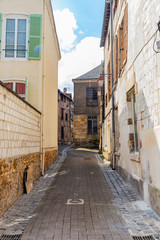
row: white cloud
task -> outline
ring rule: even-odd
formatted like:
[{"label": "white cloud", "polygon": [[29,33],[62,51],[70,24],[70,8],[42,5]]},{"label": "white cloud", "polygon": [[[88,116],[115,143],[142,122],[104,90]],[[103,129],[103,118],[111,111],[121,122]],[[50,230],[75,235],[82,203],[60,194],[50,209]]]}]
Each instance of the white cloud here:
[{"label": "white cloud", "polygon": [[[54,11],[55,20],[57,32],[61,49],[62,58],[59,63],[59,88],[62,89],[65,87],[72,86],[72,79],[78,77],[83,74],[84,74],[100,64],[103,57],[103,51],[100,47],[100,39],[95,37],[86,37],[83,39],[76,46],[75,42],[77,38],[76,34],[74,32],[78,27],[73,13],[68,9],[61,10],[63,11],[58,10]],[[83,33],[80,29],[79,34]]]},{"label": "white cloud", "polygon": [[77,45],[75,49],[68,53],[62,53],[62,58],[59,64],[59,88],[64,89],[62,88],[66,86],[72,84],[72,79],[78,77],[83,74],[84,74],[100,64],[101,64],[101,60],[103,59],[103,50],[99,47],[100,45],[100,40],[99,38],[91,37],[86,37],[78,44]]},{"label": "white cloud", "polygon": [[55,19],[57,32],[61,48],[62,52],[63,50],[68,51],[74,47],[74,43],[76,39],[77,36],[74,33],[74,29],[75,31],[78,27],[76,21],[76,20],[73,13],[68,9],[63,9],[62,11],[58,10],[56,10],[54,11],[54,15]]},{"label": "white cloud", "polygon": [[84,32],[80,30],[79,33],[80,34],[84,34]]}]

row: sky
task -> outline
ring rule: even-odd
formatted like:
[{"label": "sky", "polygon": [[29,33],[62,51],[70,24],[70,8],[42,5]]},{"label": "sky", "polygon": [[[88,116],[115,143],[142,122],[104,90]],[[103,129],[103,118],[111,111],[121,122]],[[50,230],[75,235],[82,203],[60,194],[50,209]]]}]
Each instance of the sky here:
[{"label": "sky", "polygon": [[68,91],[73,91],[73,86],[72,79],[80,76],[84,74],[100,64],[103,59],[103,50],[100,46],[100,42],[103,20],[104,8],[105,0],[52,0],[52,4],[53,8],[56,27],[58,37],[60,46],[61,54],[61,59],[59,63],[59,82],[58,86],[62,91],[64,87],[68,87]]}]

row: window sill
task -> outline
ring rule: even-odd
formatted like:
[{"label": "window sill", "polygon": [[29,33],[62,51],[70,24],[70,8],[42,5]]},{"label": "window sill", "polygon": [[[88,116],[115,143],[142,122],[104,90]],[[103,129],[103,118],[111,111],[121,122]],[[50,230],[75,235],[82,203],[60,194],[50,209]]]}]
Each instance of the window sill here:
[{"label": "window sill", "polygon": [[140,162],[140,156],[139,152],[135,153],[137,152],[133,153],[130,153],[130,160],[133,161]]}]

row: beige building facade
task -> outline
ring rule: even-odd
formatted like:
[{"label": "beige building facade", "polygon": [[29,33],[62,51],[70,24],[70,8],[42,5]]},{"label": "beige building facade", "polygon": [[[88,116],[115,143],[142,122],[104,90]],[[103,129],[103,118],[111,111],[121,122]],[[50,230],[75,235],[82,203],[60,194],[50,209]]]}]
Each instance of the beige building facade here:
[{"label": "beige building facade", "polygon": [[1,0],[0,3],[0,94],[0,187],[0,217],[15,202],[20,195],[31,190],[35,180],[43,174],[56,159],[58,148],[58,105],[57,101],[58,95],[58,62],[61,57],[52,8],[50,0],[33,0],[35,1],[15,0],[11,1],[7,0]]},{"label": "beige building facade", "polygon": [[110,7],[108,3],[105,4],[105,12],[102,33],[101,46],[104,46],[104,74],[108,74],[105,78],[105,93],[104,100],[105,109],[104,120],[102,128],[102,147],[104,155],[109,159],[110,158],[113,166],[113,160],[116,169],[135,187],[147,203],[151,205],[157,213],[160,213],[160,145],[160,116],[159,112],[160,106],[160,55],[153,50],[153,45],[155,40],[157,29],[157,24],[159,20],[159,2],[144,0],[139,1],[113,0],[113,59],[114,85],[113,89],[114,101],[114,113],[115,139],[113,134],[112,115],[112,94],[111,77],[108,77],[111,72],[111,28]]},{"label": "beige building facade", "polygon": [[58,146],[58,137],[57,133],[58,123],[58,118],[56,114],[58,110],[57,102],[58,74],[58,62],[60,59],[60,54],[59,45],[56,32],[54,18],[50,0],[34,0],[36,1],[15,0],[11,1],[7,0],[2,0],[0,3],[0,36],[1,40],[0,49],[0,80],[22,97],[42,113],[41,118],[41,153],[43,165],[42,172],[43,172],[48,168],[52,161]]}]

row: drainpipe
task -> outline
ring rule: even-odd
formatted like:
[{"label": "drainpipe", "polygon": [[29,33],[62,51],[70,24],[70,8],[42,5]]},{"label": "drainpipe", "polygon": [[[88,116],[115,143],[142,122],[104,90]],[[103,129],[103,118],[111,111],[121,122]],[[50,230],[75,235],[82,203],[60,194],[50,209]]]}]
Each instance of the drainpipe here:
[{"label": "drainpipe", "polygon": [[112,151],[112,169],[115,169],[115,127],[114,110],[114,72],[113,67],[114,69],[113,60],[113,40],[114,36],[113,35],[113,0],[110,0],[110,9],[111,25],[111,69],[112,85],[112,135],[113,139],[112,148],[113,146]]},{"label": "drainpipe", "polygon": [[42,83],[41,96],[42,94],[41,99],[41,107],[42,111],[41,118],[41,165],[42,175],[44,175],[44,163],[45,159],[44,154],[45,156],[44,147],[44,105],[43,107],[44,101],[44,85],[45,77],[44,73],[45,75],[44,69],[44,42],[45,38],[44,34],[45,20],[45,8],[46,0],[43,0],[43,18],[42,27],[43,25],[42,30],[43,34],[42,39],[42,44],[43,48],[40,49],[43,49],[42,52]]}]

